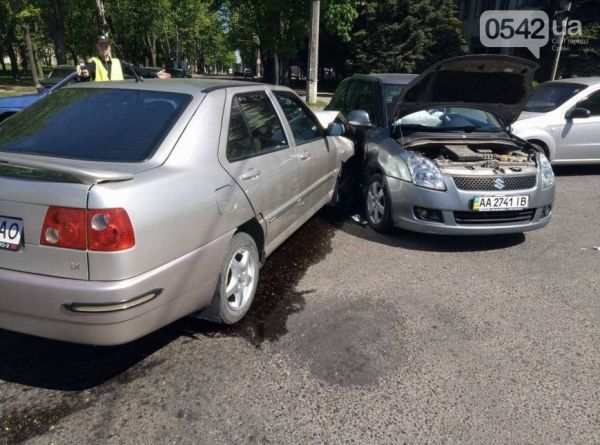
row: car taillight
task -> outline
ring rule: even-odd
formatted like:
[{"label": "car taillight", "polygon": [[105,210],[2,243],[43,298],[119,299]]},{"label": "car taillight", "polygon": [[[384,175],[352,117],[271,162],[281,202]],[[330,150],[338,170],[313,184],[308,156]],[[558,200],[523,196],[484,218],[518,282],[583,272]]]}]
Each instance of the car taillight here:
[{"label": "car taillight", "polygon": [[47,211],[42,230],[40,244],[50,246],[82,250],[87,249],[86,234],[86,209],[67,208],[50,206]]},{"label": "car taillight", "polygon": [[49,206],[42,229],[40,244],[50,246],[82,250],[103,251],[111,252],[129,249],[135,245],[135,239],[133,227],[126,211],[120,208],[114,209],[100,209],[90,210]]},{"label": "car taillight", "polygon": [[88,210],[88,220],[89,232],[88,245],[89,250],[98,251],[117,251],[129,249],[135,245],[135,239],[133,227],[127,213],[124,209],[117,208],[117,209]]}]

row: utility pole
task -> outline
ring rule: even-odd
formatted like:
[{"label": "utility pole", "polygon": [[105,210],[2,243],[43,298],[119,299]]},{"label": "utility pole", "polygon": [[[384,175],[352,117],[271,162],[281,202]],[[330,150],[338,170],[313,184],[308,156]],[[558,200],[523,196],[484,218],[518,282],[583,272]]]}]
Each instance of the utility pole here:
[{"label": "utility pole", "polygon": [[313,103],[317,101],[318,73],[318,60],[319,38],[320,0],[312,0],[311,11],[311,23],[309,39],[309,47],[308,74],[306,87],[307,91],[306,99],[308,103]]},{"label": "utility pole", "polygon": [[555,80],[558,68],[561,52],[562,50],[567,29],[568,20],[572,6],[572,1],[562,0],[558,5],[563,7],[563,10],[555,12],[555,20],[561,17],[561,34],[559,44],[556,55],[550,80]]}]

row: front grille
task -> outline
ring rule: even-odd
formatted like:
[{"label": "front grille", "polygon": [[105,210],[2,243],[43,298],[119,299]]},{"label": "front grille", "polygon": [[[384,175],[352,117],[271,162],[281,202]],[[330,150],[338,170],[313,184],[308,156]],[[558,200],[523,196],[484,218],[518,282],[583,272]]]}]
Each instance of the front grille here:
[{"label": "front grille", "polygon": [[[466,177],[453,177],[456,186],[459,190],[470,191],[509,191],[535,188],[537,180],[536,175],[529,175],[527,176],[512,176],[478,177],[472,176]],[[499,189],[495,187],[495,183],[499,178],[504,182],[504,188]]]},{"label": "front grille", "polygon": [[528,210],[514,211],[503,211],[481,212],[455,211],[454,216],[456,223],[460,225],[493,224],[515,223],[528,222],[532,220],[535,214],[535,209],[526,209]]}]

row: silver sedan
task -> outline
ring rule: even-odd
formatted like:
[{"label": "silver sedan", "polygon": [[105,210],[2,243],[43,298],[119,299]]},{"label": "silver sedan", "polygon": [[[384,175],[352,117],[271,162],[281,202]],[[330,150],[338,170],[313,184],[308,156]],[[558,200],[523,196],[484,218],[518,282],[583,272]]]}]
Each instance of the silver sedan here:
[{"label": "silver sedan", "polygon": [[208,80],[175,80],[90,84],[64,88],[1,123],[0,129],[0,328],[71,342],[107,345],[129,342],[189,314],[230,324],[242,319],[253,301],[262,262],[301,225],[332,199],[340,167],[353,153],[353,143],[340,135],[344,128],[335,123],[325,129],[303,102],[290,89],[249,83]]}]

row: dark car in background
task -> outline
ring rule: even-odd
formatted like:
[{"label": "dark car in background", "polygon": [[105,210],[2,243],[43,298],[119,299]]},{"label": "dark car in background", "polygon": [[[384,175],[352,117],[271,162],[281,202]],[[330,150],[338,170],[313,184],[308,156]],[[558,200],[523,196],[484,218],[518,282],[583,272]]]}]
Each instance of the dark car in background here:
[{"label": "dark car in background", "polygon": [[343,80],[336,90],[332,100],[324,110],[339,111],[345,116],[353,110],[366,110],[374,124],[383,127],[388,126],[390,116],[403,88],[416,78],[417,74],[384,73],[386,74],[357,74]]},{"label": "dark car in background", "polygon": [[178,68],[166,68],[165,71],[173,78],[192,78],[191,74],[188,73],[182,69]]},{"label": "dark car in background", "polygon": [[59,65],[53,68],[46,78],[40,80],[40,84],[47,89],[52,87],[56,85],[64,79],[76,72],[76,67],[69,65]]},{"label": "dark car in background", "polygon": [[0,123],[12,115],[33,104],[55,91],[76,81],[77,73],[74,71],[54,85],[47,88],[43,86],[36,93],[0,98]]}]

